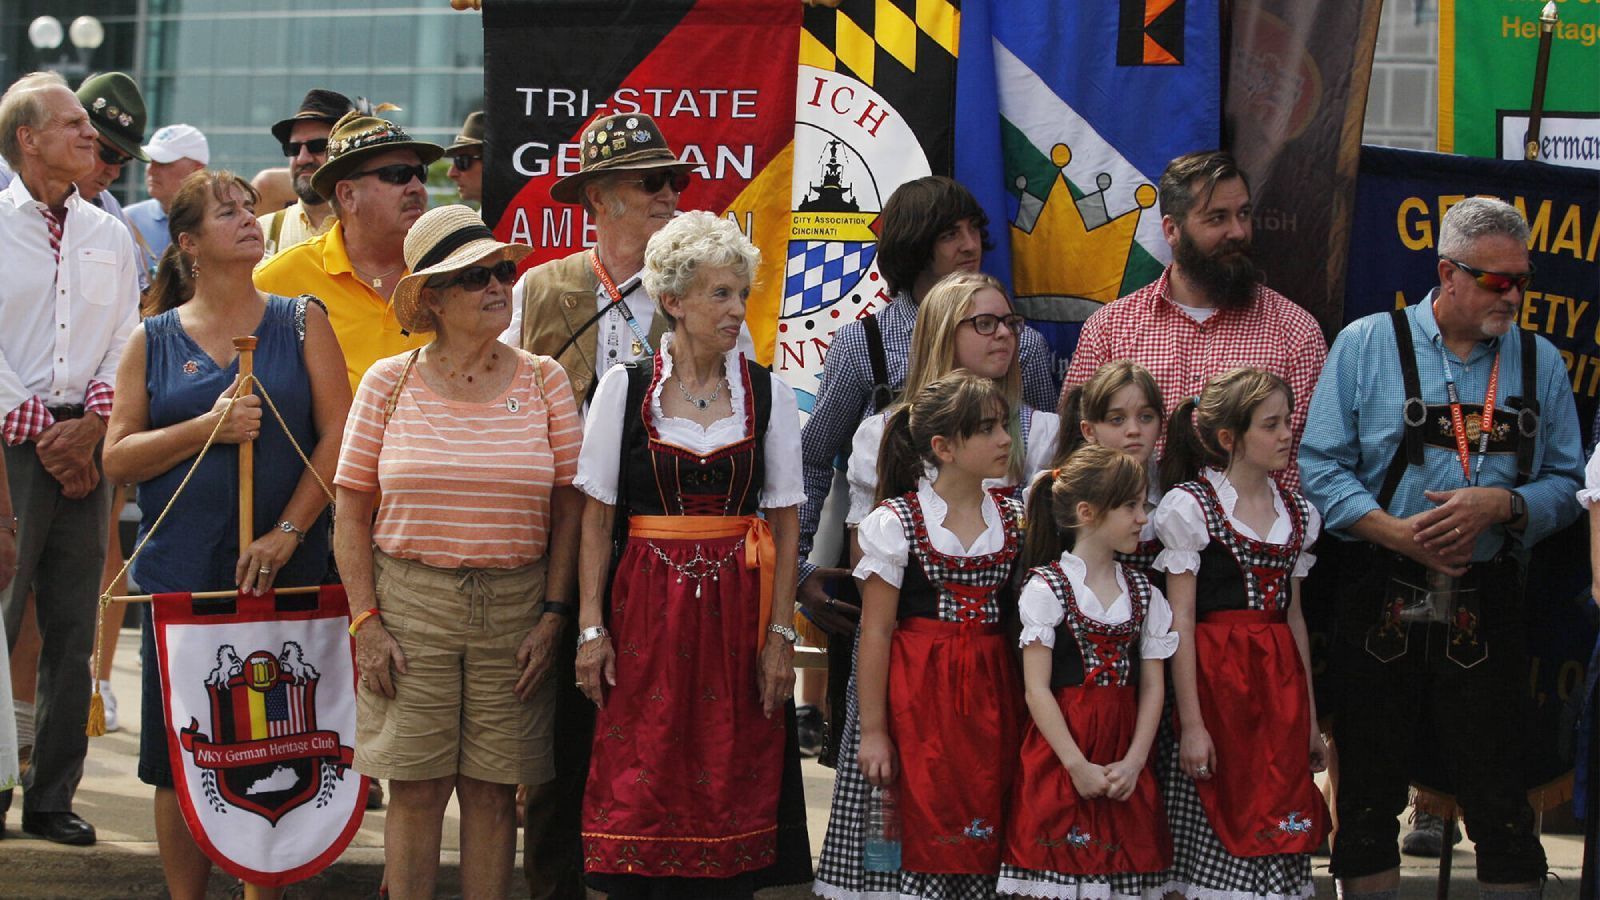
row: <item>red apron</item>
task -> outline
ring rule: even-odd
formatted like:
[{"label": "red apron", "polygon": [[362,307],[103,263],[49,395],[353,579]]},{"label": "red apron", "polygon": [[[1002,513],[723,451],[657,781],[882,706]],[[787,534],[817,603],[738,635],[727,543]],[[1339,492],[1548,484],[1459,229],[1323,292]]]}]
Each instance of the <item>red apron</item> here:
[{"label": "red apron", "polygon": [[1310,724],[1307,684],[1297,649],[1282,611],[1230,610],[1204,614],[1196,626],[1197,690],[1202,720],[1208,724],[1216,755],[1216,770],[1210,779],[1196,782],[1197,793],[1215,833],[1229,853],[1241,857],[1313,852],[1328,833],[1329,818],[1325,802],[1311,775],[1309,746]]},{"label": "red apron", "polygon": [[1000,866],[1003,815],[1018,760],[1021,687],[1009,643],[999,624],[959,623],[916,617],[900,621],[892,639],[887,694],[890,735],[899,751],[899,774],[895,785],[902,824],[902,867],[906,871],[936,874],[995,874]]},{"label": "red apron", "polygon": [[[1172,864],[1172,841],[1159,789],[1148,762],[1128,799],[1120,802],[1106,798],[1084,799],[1078,795],[1069,773],[1043,735],[1030,722],[1023,741],[1020,766],[1007,823],[1005,863],[1027,869],[1077,875],[1160,872]],[[1055,696],[1070,731],[1087,760],[1104,766],[1124,758],[1133,738],[1137,717],[1137,687],[1062,687]]]}]

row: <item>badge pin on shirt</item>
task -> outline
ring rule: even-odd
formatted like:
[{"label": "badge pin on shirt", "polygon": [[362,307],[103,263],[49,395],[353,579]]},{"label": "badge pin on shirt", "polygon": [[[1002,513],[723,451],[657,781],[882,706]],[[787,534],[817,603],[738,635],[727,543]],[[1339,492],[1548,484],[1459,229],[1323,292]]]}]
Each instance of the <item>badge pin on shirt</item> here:
[{"label": "badge pin on shirt", "polygon": [[508,397],[505,404],[508,411],[514,413],[518,412],[520,408],[520,401],[515,397]]}]

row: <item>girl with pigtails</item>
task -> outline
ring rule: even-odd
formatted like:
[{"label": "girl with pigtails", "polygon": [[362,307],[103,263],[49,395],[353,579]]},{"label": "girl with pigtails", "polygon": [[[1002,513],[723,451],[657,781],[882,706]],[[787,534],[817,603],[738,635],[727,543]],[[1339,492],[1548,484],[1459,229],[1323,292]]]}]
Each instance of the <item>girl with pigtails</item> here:
[{"label": "girl with pigtails", "polygon": [[1153,517],[1163,548],[1155,567],[1167,573],[1167,592],[1181,640],[1171,666],[1177,713],[1175,740],[1168,739],[1163,791],[1174,838],[1173,890],[1199,900],[1287,900],[1312,894],[1310,855],[1329,830],[1326,806],[1312,779],[1327,755],[1310,690],[1308,639],[1300,601],[1300,583],[1315,561],[1307,551],[1322,527],[1318,512],[1297,493],[1280,487],[1269,475],[1290,463],[1292,392],[1281,378],[1258,369],[1238,368],[1211,379],[1198,397],[1184,400],[1172,413],[1161,474],[1169,489]]},{"label": "girl with pigtails", "polygon": [[1179,643],[1168,602],[1139,566],[1116,558],[1135,552],[1148,519],[1145,509],[1148,481],[1142,464],[1129,453],[1090,443],[1076,450],[1060,467],[1037,478],[1029,492],[1024,563],[1032,567],[1019,597],[1023,677],[1031,722],[1027,727],[1008,815],[1004,861],[998,882],[999,893],[1030,897],[1136,900],[1158,894],[1167,884],[1173,846],[1150,758],[1164,697],[1163,668]]},{"label": "girl with pigtails", "polygon": [[[1004,474],[1012,458],[1006,397],[992,380],[960,370],[928,383],[888,418],[879,460],[879,504],[858,526],[862,558],[854,573],[864,583],[862,620],[829,824],[814,890],[825,898],[893,897],[978,898],[994,896],[1004,830],[1003,813],[1017,761],[1021,691],[1014,658],[1001,624],[1014,605],[1006,595],[1022,545],[1022,504],[983,483]],[[863,864],[867,799],[874,787],[893,791],[903,829],[900,871],[867,871]]]}]

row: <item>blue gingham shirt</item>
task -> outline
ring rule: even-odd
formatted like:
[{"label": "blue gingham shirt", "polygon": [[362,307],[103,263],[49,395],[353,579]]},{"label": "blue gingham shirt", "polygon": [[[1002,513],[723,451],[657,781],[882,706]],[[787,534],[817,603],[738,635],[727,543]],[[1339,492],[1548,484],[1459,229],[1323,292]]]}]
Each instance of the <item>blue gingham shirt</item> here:
[{"label": "blue gingham shirt", "polygon": [[[1401,413],[1406,394],[1393,329],[1386,312],[1365,317],[1347,326],[1336,339],[1312,398],[1299,456],[1304,496],[1321,510],[1328,530],[1350,540],[1347,529],[1378,506],[1376,497],[1405,430]],[[1575,495],[1584,480],[1580,433],[1571,385],[1558,350],[1544,337],[1536,337],[1540,422],[1531,480],[1516,489],[1528,503],[1528,521],[1520,543],[1526,549],[1576,519],[1581,511]],[[1441,351],[1448,354],[1462,404],[1477,404],[1484,397],[1496,353],[1501,357],[1497,409],[1511,410],[1505,400],[1522,394],[1520,337],[1515,329],[1499,340],[1478,342],[1464,363],[1444,346],[1432,309],[1437,290],[1406,311],[1417,356],[1422,399],[1431,407],[1448,403]],[[1403,519],[1436,506],[1423,496],[1424,490],[1447,490],[1466,487],[1456,449],[1427,444],[1422,465],[1408,467],[1386,512]],[[1511,488],[1516,478],[1516,456],[1512,453],[1490,453],[1483,459],[1477,485]],[[1486,561],[1500,551],[1508,530],[1498,523],[1482,533],[1474,549],[1473,561]],[[1475,471],[1478,463],[1475,442],[1469,446]]]},{"label": "blue gingham shirt", "polygon": [[[802,455],[806,500],[800,511],[799,577],[803,580],[817,567],[807,562],[823,504],[832,486],[834,459],[850,453],[851,439],[863,419],[871,412],[871,395],[874,384],[865,328],[858,320],[837,328],[829,347],[816,400],[802,434]],[[1019,343],[1024,403],[1037,409],[1054,410],[1059,391],[1054,355],[1041,335],[1034,328],[1024,327]],[[891,388],[898,392],[906,380],[911,338],[918,306],[904,291],[877,315],[884,346],[886,369]]]}]

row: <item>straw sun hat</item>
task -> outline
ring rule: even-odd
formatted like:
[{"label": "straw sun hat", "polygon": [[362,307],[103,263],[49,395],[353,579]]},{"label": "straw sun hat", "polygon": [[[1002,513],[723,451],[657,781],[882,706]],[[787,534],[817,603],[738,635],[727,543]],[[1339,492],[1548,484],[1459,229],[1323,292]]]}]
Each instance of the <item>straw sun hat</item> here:
[{"label": "straw sun hat", "polygon": [[405,238],[403,252],[410,273],[396,284],[392,297],[394,314],[401,327],[411,332],[425,332],[435,330],[434,315],[422,303],[422,289],[429,279],[437,275],[456,272],[478,264],[491,265],[503,260],[519,261],[532,252],[531,246],[499,242],[477,212],[463,205],[449,205],[428,210],[412,225]]}]

